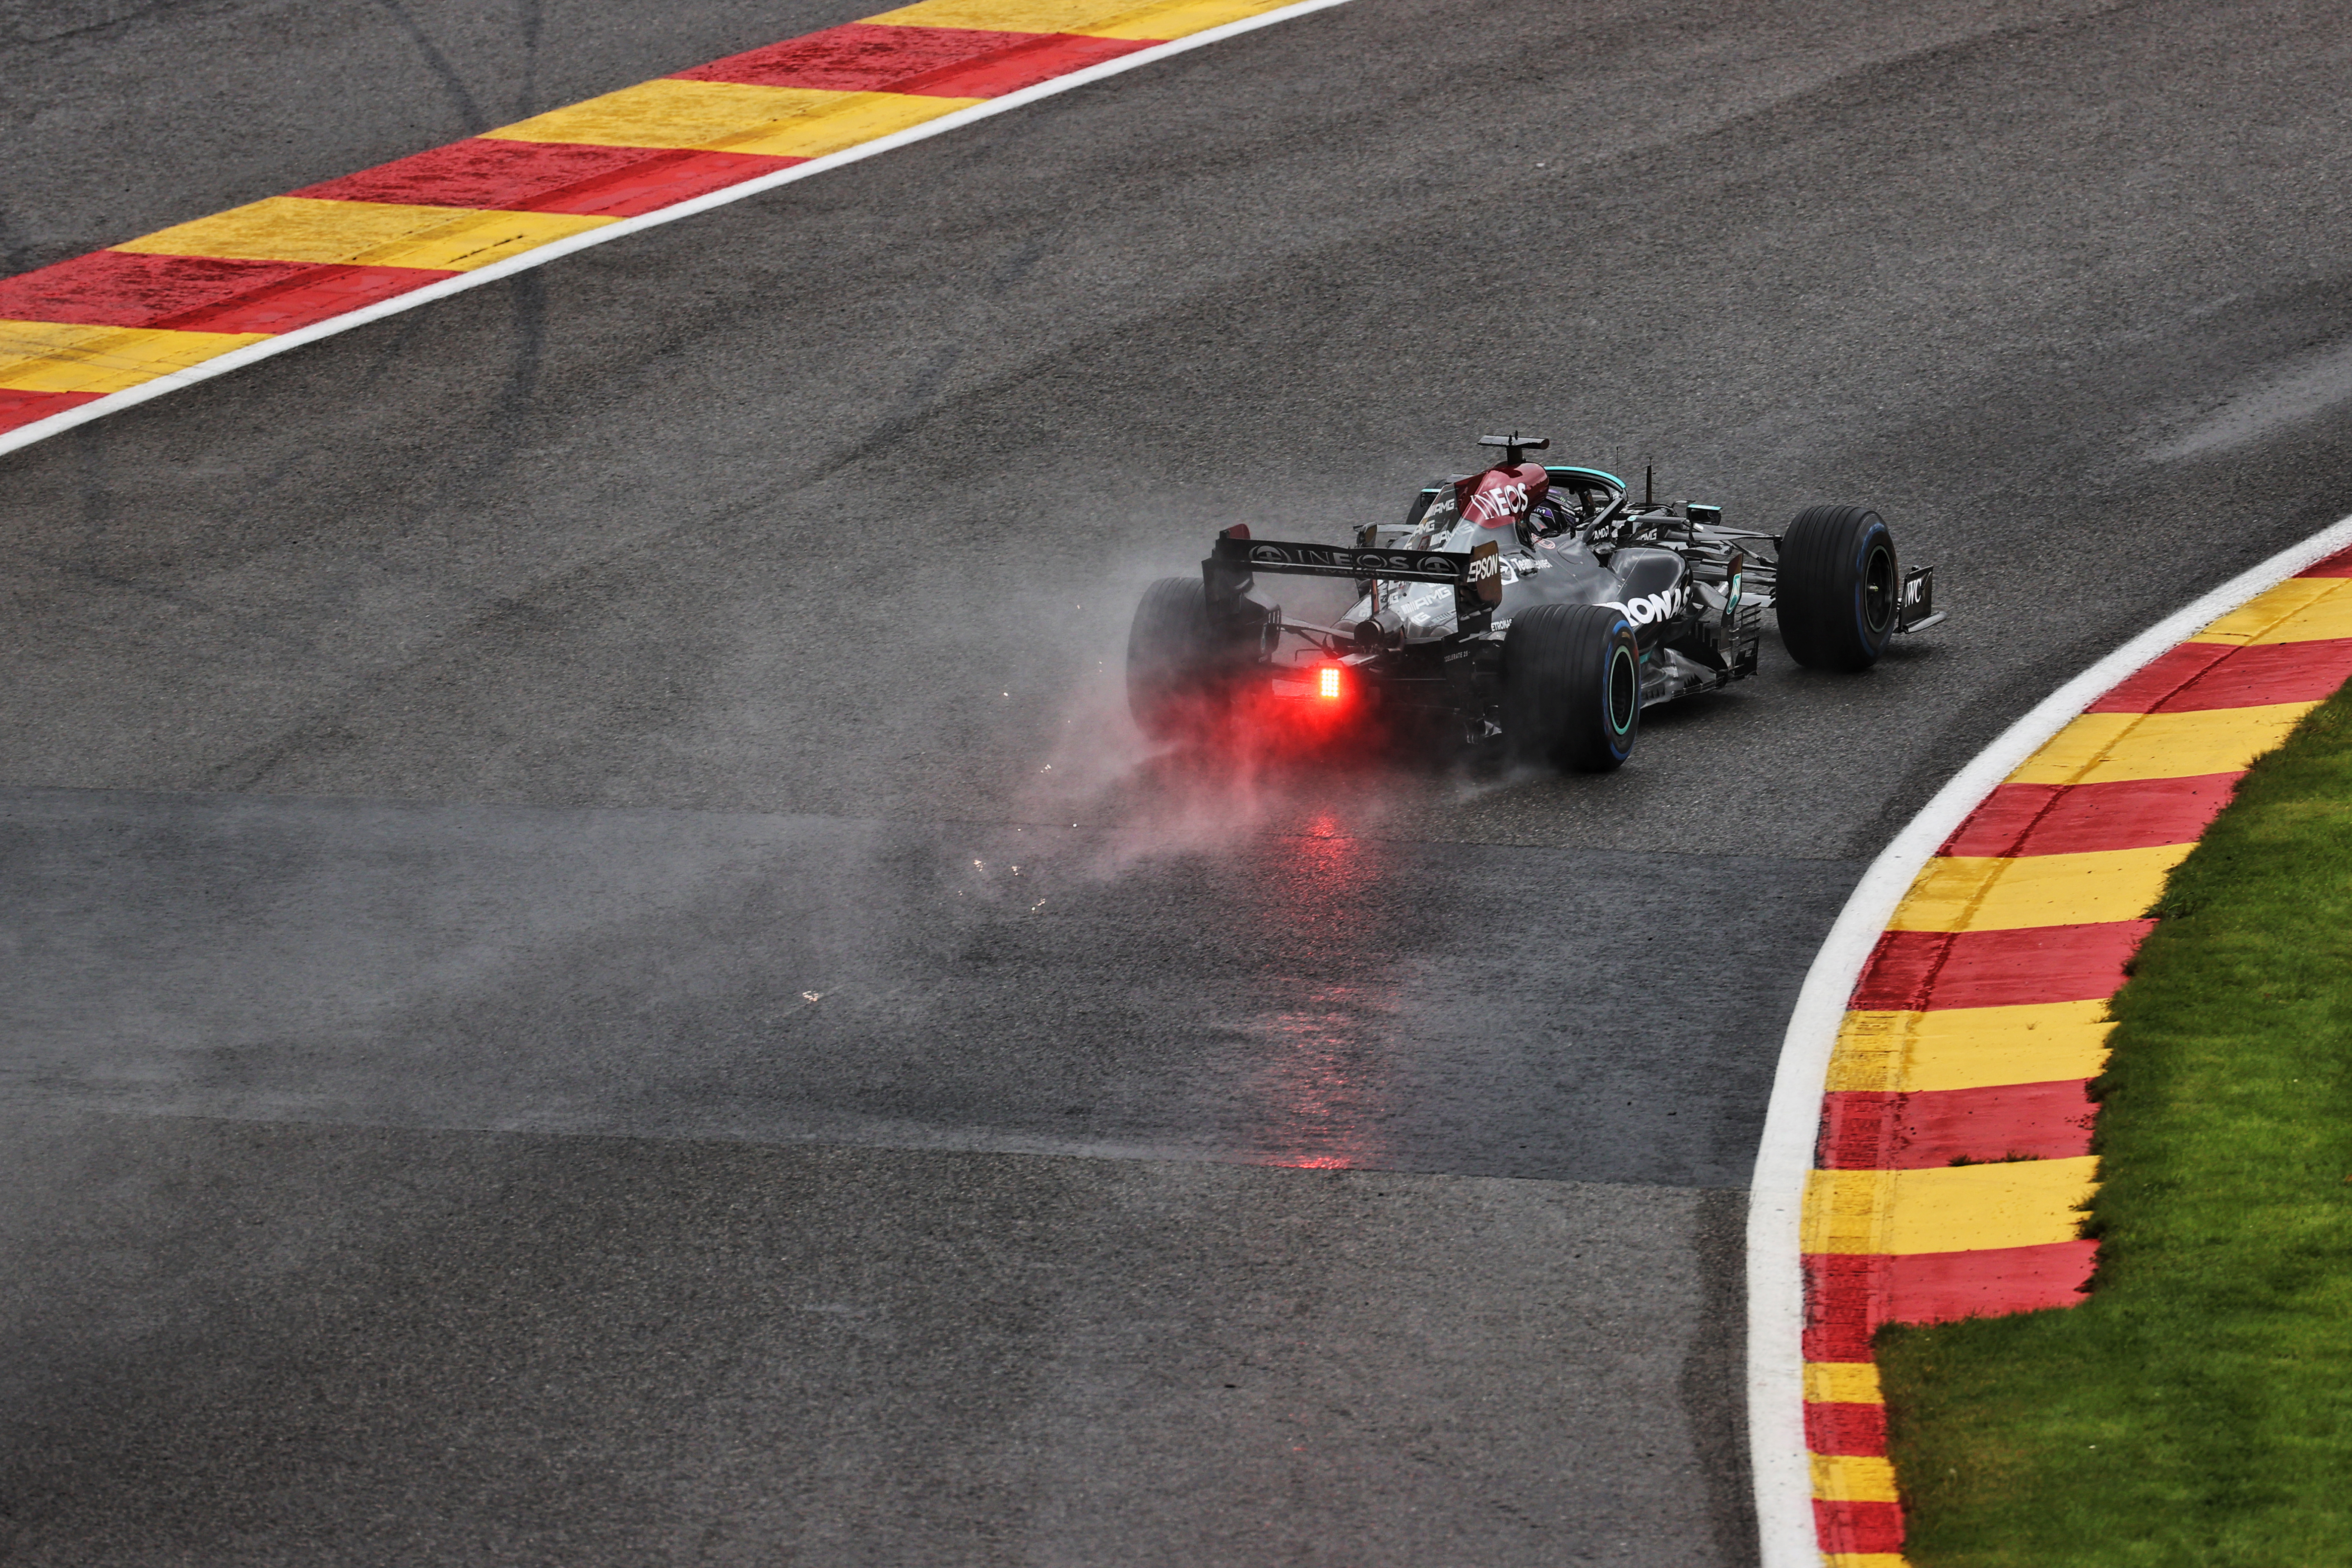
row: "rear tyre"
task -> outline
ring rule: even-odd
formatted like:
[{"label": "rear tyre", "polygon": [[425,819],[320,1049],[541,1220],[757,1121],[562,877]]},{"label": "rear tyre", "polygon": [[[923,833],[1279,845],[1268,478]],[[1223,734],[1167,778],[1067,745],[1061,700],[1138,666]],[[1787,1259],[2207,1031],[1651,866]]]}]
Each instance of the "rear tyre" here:
[{"label": "rear tyre", "polygon": [[1517,759],[1593,773],[1614,771],[1631,756],[1638,733],[1641,708],[1640,654],[1631,620],[1620,610],[1609,605],[1549,604],[1533,607],[1515,616],[1506,634],[1503,656],[1503,724],[1506,740]]},{"label": "rear tyre", "polygon": [[1885,651],[1897,622],[1902,579],[1890,531],[1876,511],[1859,506],[1816,506],[1801,512],[1785,531],[1780,551],[1775,607],[1782,639],[1792,658],[1806,667],[1853,672],[1867,668]]},{"label": "rear tyre", "polygon": [[1165,741],[1213,723],[1222,713],[1222,694],[1202,580],[1196,576],[1160,579],[1146,589],[1131,624],[1127,659],[1127,678],[1130,710],[1139,728],[1150,738]]}]

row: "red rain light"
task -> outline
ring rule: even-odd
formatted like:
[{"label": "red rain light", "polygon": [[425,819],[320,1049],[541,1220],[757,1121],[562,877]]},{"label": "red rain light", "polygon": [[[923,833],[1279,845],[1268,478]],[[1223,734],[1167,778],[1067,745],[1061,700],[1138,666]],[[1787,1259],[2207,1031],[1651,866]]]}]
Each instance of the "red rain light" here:
[{"label": "red rain light", "polygon": [[1337,665],[1325,665],[1318,670],[1318,695],[1325,700],[1337,700],[1343,695],[1341,671]]}]

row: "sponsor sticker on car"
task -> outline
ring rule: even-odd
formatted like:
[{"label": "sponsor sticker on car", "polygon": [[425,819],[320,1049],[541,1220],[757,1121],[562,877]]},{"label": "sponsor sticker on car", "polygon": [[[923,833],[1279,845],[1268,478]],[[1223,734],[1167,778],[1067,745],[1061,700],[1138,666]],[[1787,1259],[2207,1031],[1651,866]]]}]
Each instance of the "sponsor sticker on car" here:
[{"label": "sponsor sticker on car", "polygon": [[1680,584],[1663,592],[1636,597],[1627,601],[1607,601],[1608,606],[1618,610],[1637,625],[1648,625],[1669,618],[1680,611],[1685,602],[1685,591]]}]

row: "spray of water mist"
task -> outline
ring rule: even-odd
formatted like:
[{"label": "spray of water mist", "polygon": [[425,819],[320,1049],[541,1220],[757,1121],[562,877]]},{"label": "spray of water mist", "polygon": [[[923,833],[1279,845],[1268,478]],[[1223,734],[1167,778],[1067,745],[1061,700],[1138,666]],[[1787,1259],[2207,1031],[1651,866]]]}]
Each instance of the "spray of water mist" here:
[{"label": "spray of water mist", "polygon": [[[1030,819],[1104,828],[1095,850],[1093,872],[1108,876],[1138,860],[1177,855],[1233,851],[1265,833],[1328,837],[1379,833],[1397,816],[1401,795],[1427,789],[1406,763],[1410,753],[1396,731],[1356,700],[1326,712],[1315,698],[1282,698],[1256,687],[1183,713],[1163,737],[1146,736],[1130,713],[1126,679],[1126,626],[1123,619],[1082,653],[1082,674],[1070,689],[1048,754],[1029,773],[1018,812]],[[1118,574],[1136,584],[1129,605],[1152,574],[1141,568]],[[1285,607],[1320,619],[1334,607],[1316,603]]]}]

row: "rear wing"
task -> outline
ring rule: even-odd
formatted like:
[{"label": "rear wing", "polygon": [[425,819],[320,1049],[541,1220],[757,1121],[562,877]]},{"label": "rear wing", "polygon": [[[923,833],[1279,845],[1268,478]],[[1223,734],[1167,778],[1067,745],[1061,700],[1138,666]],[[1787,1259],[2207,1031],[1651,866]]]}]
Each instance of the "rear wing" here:
[{"label": "rear wing", "polygon": [[1211,624],[1239,637],[1239,627],[1276,611],[1274,606],[1253,598],[1254,574],[1261,573],[1452,585],[1457,626],[1464,630],[1483,629],[1503,590],[1499,546],[1490,541],[1467,552],[1258,541],[1221,533],[1202,567]]},{"label": "rear wing", "polygon": [[1213,579],[1221,573],[1230,579],[1259,573],[1374,579],[1465,585],[1473,581],[1471,552],[1365,548],[1242,539],[1220,535],[1214,542],[1211,557],[1202,564]]}]

